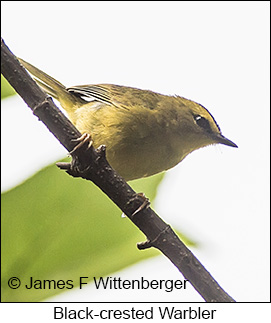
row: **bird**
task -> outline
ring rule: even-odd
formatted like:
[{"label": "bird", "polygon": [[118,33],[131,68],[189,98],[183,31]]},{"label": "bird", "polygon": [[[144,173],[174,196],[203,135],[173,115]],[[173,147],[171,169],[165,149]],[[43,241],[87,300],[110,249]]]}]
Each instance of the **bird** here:
[{"label": "bird", "polygon": [[202,105],[193,101],[177,95],[166,95],[147,90],[112,84],[93,84],[67,87],[47,74],[24,60],[19,58],[20,63],[25,67],[42,89],[59,102],[61,106],[67,113],[69,118],[81,133],[89,135],[95,148],[105,144],[107,159],[110,165],[127,181],[150,176],[167,170],[177,165],[190,153],[205,146],[216,144],[221,144],[237,148],[236,144],[222,135],[220,128],[211,113]]}]

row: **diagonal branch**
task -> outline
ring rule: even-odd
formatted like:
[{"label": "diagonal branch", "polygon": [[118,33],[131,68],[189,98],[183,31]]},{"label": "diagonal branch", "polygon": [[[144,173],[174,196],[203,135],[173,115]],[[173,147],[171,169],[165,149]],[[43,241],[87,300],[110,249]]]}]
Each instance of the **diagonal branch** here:
[{"label": "diagonal branch", "polygon": [[[96,184],[129,218],[147,237],[147,242],[138,245],[138,249],[145,249],[150,247],[154,247],[160,250],[164,255],[168,257],[184,276],[207,302],[235,302],[219,285],[199,261],[192,253],[179,239],[170,226],[163,221],[152,209],[147,206],[146,199],[141,194],[137,194],[112,168],[108,163],[106,159],[106,151],[104,145],[95,150],[92,146],[87,150],[84,144],[80,149],[76,149],[72,155],[72,163],[59,163],[58,165],[61,169],[65,169],[70,175],[90,180]],[[75,127],[62,113],[54,104],[50,97],[41,90],[18,61],[1,39],[1,71],[4,76],[31,109],[33,113],[44,123],[53,134],[68,151],[72,151],[77,144],[75,140],[79,138],[81,134]]]}]

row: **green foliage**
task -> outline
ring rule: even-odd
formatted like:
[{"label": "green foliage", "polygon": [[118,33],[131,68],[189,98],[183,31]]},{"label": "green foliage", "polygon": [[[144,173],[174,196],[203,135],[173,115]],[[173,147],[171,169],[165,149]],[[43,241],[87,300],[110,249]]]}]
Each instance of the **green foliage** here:
[{"label": "green foliage", "polygon": [[[155,249],[140,251],[136,248],[136,243],[145,240],[145,236],[134,226],[128,218],[121,217],[121,212],[106,195],[90,182],[79,178],[75,179],[69,176],[65,172],[58,170],[55,165],[51,165],[36,174],[22,184],[7,192],[2,194],[2,301],[14,302],[19,301],[40,301],[62,291],[57,289],[26,289],[24,284],[28,284],[30,278],[42,280],[46,279],[61,280],[73,280],[74,287],[78,285],[80,276],[85,276],[92,280],[94,276],[101,277],[122,269],[143,259],[159,254]],[[160,174],[149,178],[131,182],[136,191],[144,192],[153,201],[159,184],[163,176]],[[7,284],[9,277],[19,277],[22,284],[18,289],[10,289]]]},{"label": "green foliage", "polygon": [[1,99],[3,99],[7,97],[15,94],[16,93],[15,91],[3,76],[2,74],[1,77]]}]

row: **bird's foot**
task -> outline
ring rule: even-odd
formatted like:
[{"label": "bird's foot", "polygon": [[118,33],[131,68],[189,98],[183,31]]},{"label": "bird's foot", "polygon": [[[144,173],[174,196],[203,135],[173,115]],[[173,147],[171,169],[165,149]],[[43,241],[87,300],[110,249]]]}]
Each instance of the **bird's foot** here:
[{"label": "bird's foot", "polygon": [[145,208],[149,207],[150,203],[149,199],[146,197],[144,193],[138,193],[138,196],[142,197],[144,200],[140,207],[133,212],[132,217],[139,212]]},{"label": "bird's foot", "polygon": [[93,142],[91,138],[91,135],[87,133],[82,134],[79,138],[73,139],[73,141],[77,141],[79,142],[69,153],[69,155],[73,155],[72,154],[86,143],[88,143],[87,147],[86,151],[87,150],[92,146]]}]

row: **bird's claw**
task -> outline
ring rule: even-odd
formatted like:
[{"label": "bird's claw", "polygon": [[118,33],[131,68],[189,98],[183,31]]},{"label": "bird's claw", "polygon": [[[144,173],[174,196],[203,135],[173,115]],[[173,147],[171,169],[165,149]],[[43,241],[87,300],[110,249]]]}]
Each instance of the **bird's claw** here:
[{"label": "bird's claw", "polygon": [[149,199],[146,197],[144,193],[138,193],[138,195],[144,199],[144,200],[140,207],[133,212],[132,217],[145,208],[149,207],[150,203]]},{"label": "bird's claw", "polygon": [[88,142],[87,150],[92,146],[93,142],[91,139],[91,135],[87,133],[82,134],[79,138],[73,139],[72,140],[72,141],[76,141],[80,142],[69,152],[69,155],[71,155],[77,150],[81,147],[87,142]]}]

